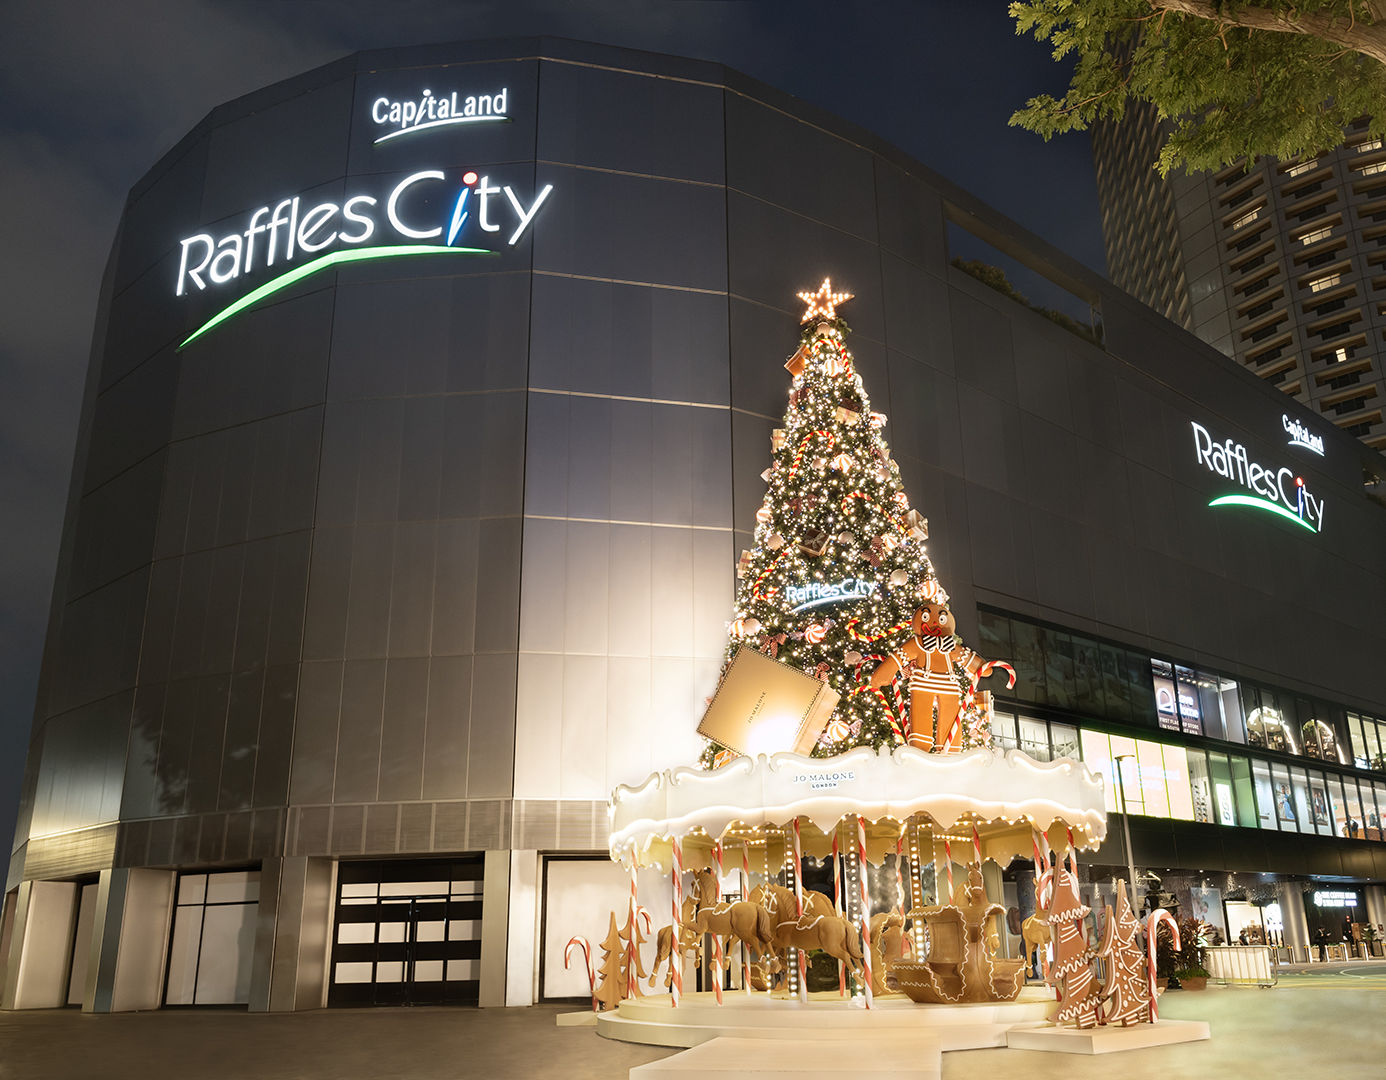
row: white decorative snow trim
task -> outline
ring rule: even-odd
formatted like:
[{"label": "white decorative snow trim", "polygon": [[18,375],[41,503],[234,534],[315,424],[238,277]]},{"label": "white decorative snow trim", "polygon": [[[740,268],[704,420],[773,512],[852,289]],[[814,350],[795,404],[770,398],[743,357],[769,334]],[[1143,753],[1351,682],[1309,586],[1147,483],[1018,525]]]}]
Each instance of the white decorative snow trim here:
[{"label": "white decorative snow trim", "polygon": [[[1045,831],[1056,823],[1073,829],[1075,845],[1081,849],[1097,848],[1107,833],[1103,780],[1073,758],[1040,763],[1022,752],[975,749],[959,755],[930,754],[908,747],[877,751],[862,746],[832,759],[814,759],[791,753],[737,759],[713,772],[684,767],[653,774],[639,787],[618,786],[611,796],[609,849],[613,859],[628,862],[633,848],[643,865],[666,865],[669,839],[699,832],[716,841],[734,827],[782,826],[797,818],[809,821],[828,835],[844,816],[862,816],[872,823],[886,818],[901,823],[923,813],[944,831],[963,822],[1025,822]],[[1062,834],[1049,838],[1056,850],[1067,846]],[[1029,854],[1028,840],[1015,853]]]}]

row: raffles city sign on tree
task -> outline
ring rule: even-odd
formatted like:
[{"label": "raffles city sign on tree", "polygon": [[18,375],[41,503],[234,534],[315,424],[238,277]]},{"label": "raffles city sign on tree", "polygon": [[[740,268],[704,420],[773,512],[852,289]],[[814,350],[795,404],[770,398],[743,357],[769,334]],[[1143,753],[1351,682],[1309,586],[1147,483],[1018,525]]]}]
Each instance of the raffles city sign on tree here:
[{"label": "raffles city sign on tree", "polygon": [[[740,555],[734,619],[730,622],[724,681],[735,669],[740,652],[750,649],[822,681],[837,697],[836,706],[817,732],[812,755],[832,757],[858,746],[883,747],[907,743],[925,751],[958,751],[990,742],[986,695],[977,693],[977,683],[992,667],[956,638],[947,595],[926,552],[927,521],[911,504],[884,436],[887,416],[874,410],[845,340],[849,329],[835,309],[850,298],[825,280],[817,292],[798,294],[807,305],[799,347],[785,365],[793,377],[782,427],[774,429],[764,500],[757,513],[753,547]],[[712,736],[702,763],[716,767],[735,755],[735,750],[715,740],[716,725],[705,722],[700,729]]]}]

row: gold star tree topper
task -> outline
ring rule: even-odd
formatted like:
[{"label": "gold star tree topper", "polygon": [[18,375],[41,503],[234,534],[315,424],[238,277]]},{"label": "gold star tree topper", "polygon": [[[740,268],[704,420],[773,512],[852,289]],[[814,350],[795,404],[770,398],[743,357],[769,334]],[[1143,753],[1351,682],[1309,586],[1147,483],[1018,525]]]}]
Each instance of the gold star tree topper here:
[{"label": "gold star tree topper", "polygon": [[801,292],[797,294],[798,299],[809,305],[800,323],[807,323],[816,319],[836,319],[835,306],[851,299],[853,294],[845,292],[835,293],[831,291],[830,280],[825,278],[817,293]]}]

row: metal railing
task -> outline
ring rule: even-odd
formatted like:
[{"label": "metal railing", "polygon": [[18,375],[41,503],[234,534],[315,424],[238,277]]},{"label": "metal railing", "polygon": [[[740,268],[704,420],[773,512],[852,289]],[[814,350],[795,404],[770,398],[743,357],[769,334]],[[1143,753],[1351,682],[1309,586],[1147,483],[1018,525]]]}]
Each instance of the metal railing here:
[{"label": "metal railing", "polygon": [[1252,985],[1264,987],[1274,987],[1277,980],[1270,947],[1262,945],[1227,945],[1210,947],[1206,949],[1207,967],[1211,977],[1223,985]]}]

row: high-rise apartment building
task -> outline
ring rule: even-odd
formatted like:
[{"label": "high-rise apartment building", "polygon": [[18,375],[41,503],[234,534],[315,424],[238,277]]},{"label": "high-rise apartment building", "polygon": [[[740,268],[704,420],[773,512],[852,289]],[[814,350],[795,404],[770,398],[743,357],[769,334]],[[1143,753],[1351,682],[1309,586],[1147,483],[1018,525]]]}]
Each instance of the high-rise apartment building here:
[{"label": "high-rise apartment building", "polygon": [[1294,163],[1265,159],[1216,172],[1161,178],[1153,168],[1162,130],[1152,108],[1133,109],[1121,124],[1095,127],[1093,145],[1109,273],[1115,283],[1375,449],[1386,448],[1384,360],[1386,356],[1386,142],[1368,135],[1365,120],[1353,125],[1342,148]]}]

